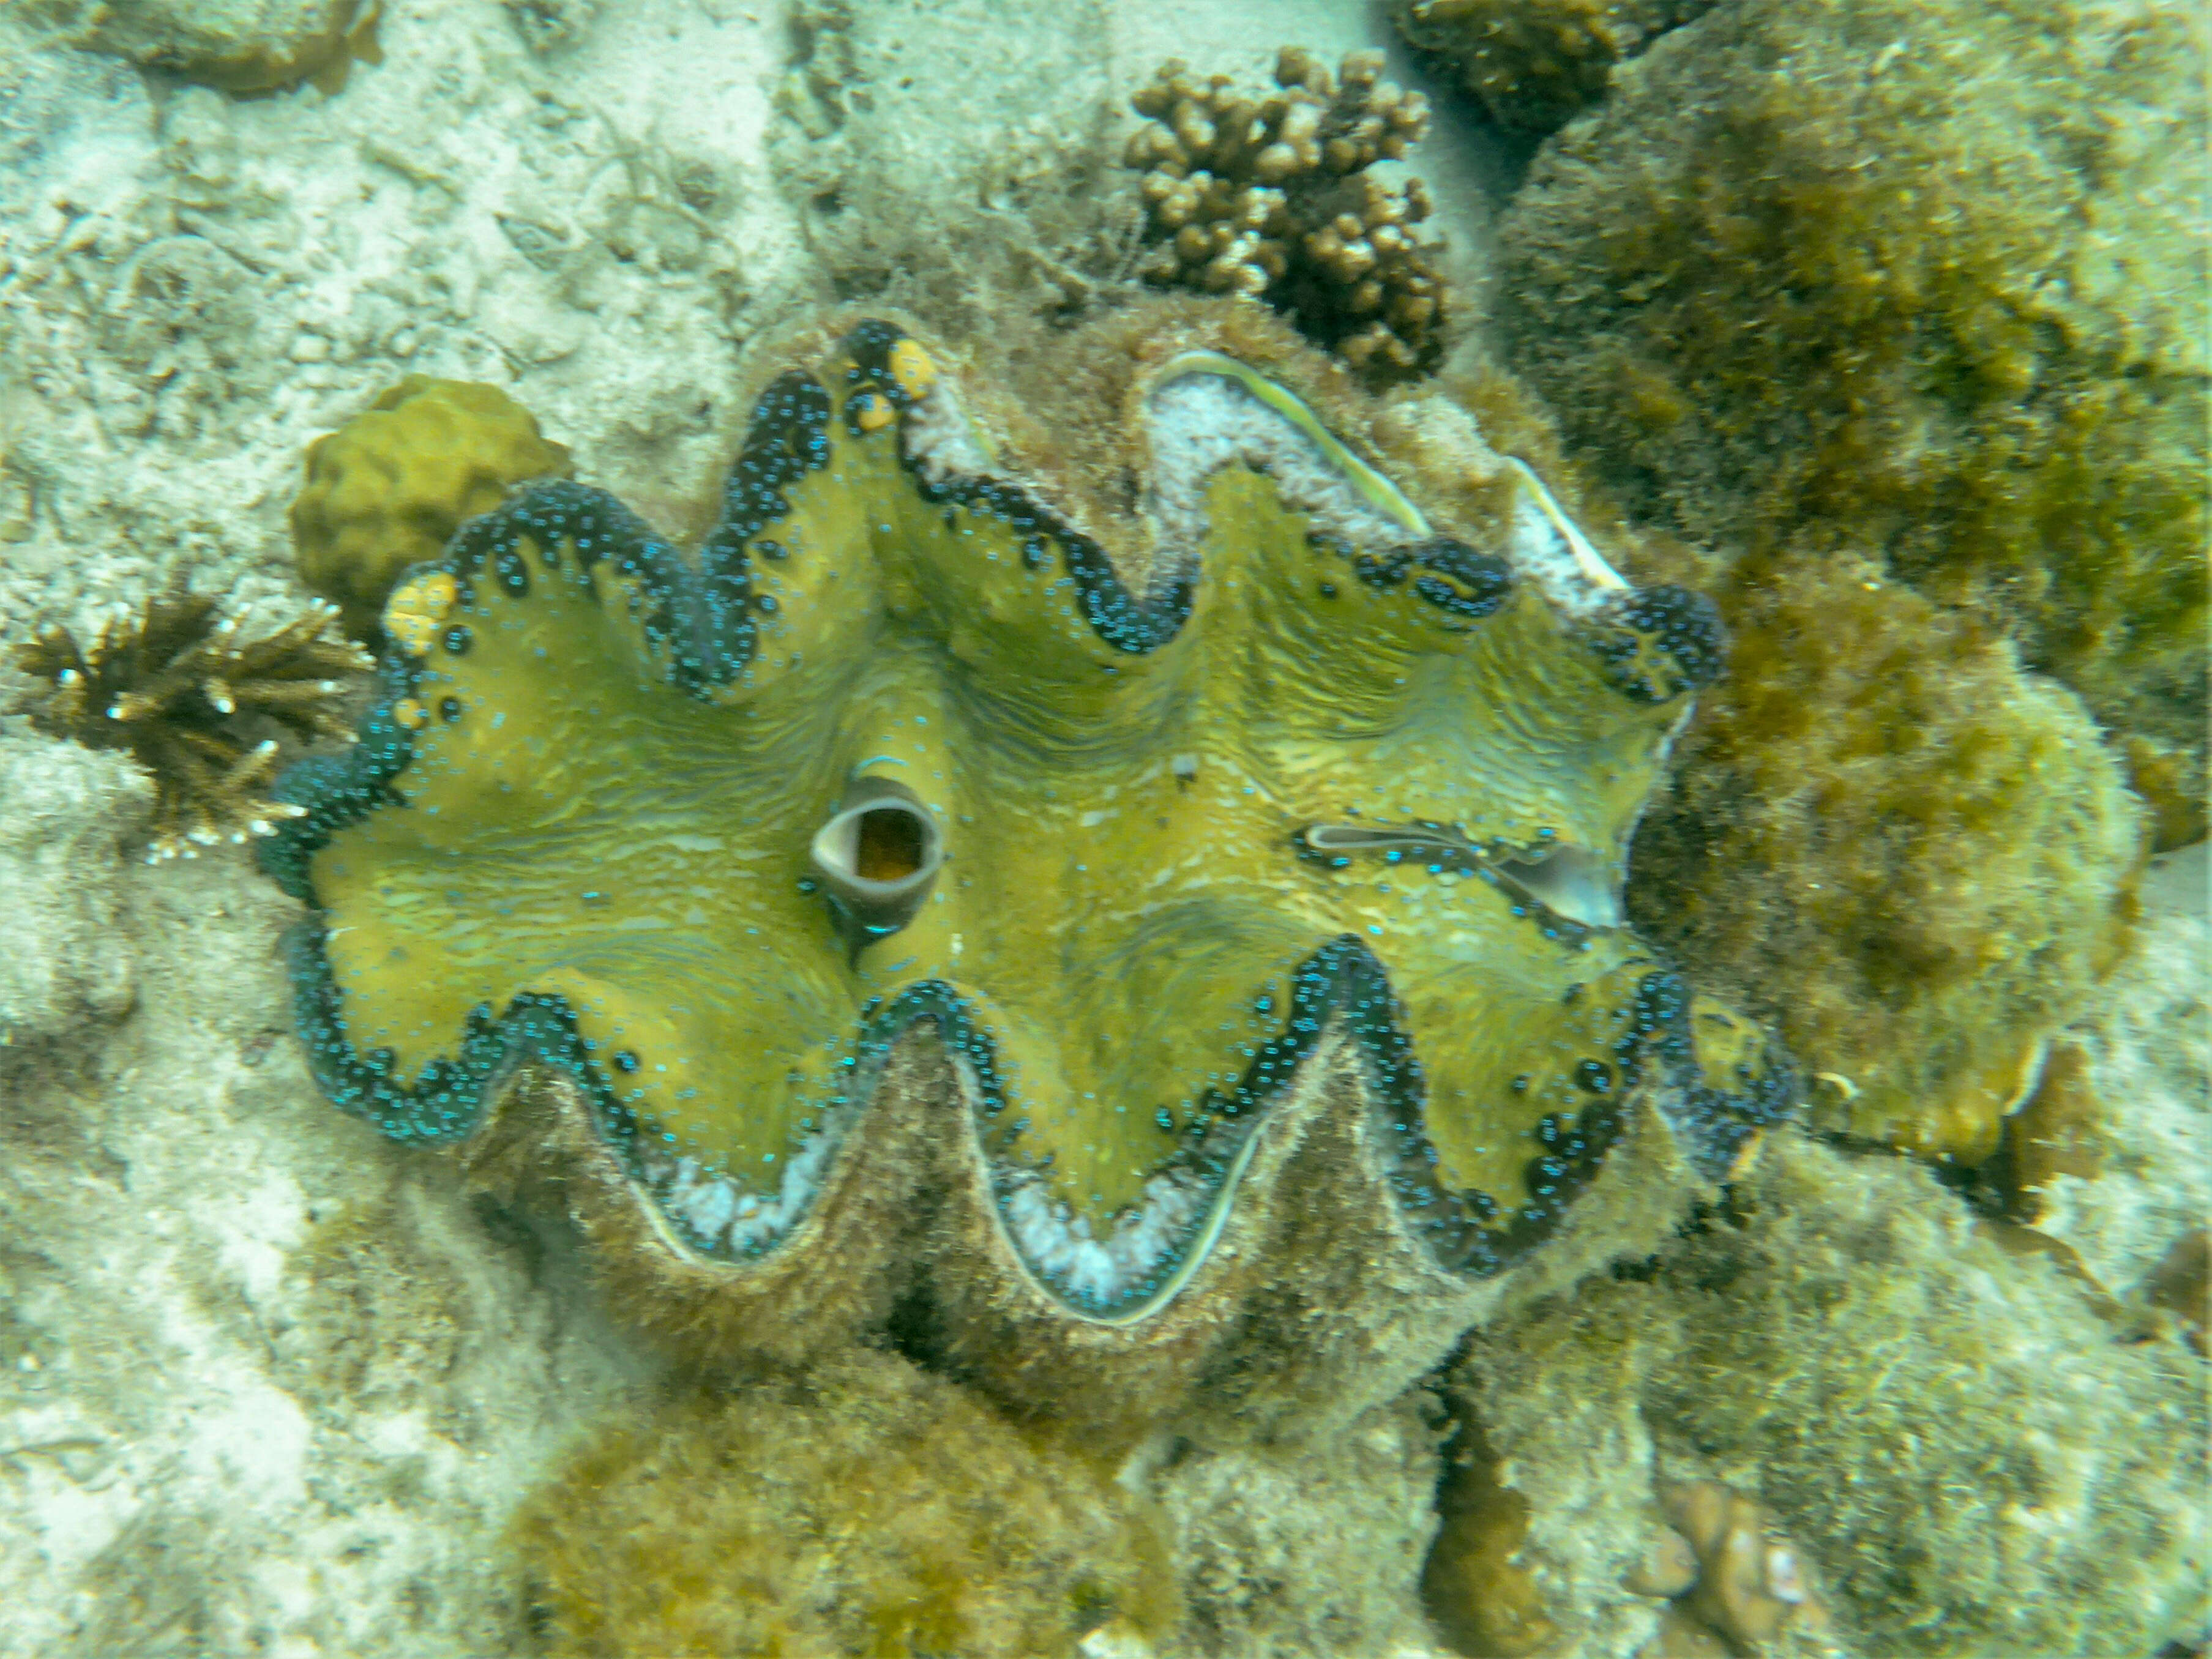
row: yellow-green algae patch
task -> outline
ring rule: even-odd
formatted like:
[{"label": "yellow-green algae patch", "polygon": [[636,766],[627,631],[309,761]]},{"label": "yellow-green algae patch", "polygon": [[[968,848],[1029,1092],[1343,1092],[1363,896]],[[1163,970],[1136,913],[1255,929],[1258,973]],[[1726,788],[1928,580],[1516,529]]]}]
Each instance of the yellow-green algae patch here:
[{"label": "yellow-green algae patch", "polygon": [[1680,773],[1639,833],[1628,907],[1640,927],[1773,1022],[1813,1077],[1816,1119],[1823,1127],[1968,1165],[1996,1152],[2008,1117],[2033,1089],[2045,1048],[2120,951],[2132,903],[2125,896],[2139,860],[2139,811],[2086,709],[2065,688],[2021,670],[2010,648],[1865,565],[1838,561],[1823,569],[1755,563],[1722,587],[1736,627],[1730,684],[1702,708],[1678,750]]},{"label": "yellow-green algae patch", "polygon": [[2026,665],[2067,684],[2107,726],[2189,760],[2203,834],[2208,409],[2212,400],[2201,304],[2206,275],[2204,19],[2189,8],[1986,5],[1977,0],[1780,1],[1719,6],[1623,71],[1605,108],[1547,145],[1500,229],[1503,290],[1516,364],[1559,410],[1567,434],[1633,511],[1700,540],[1809,562],[1862,550],[1937,605],[1980,616],[2018,643]]},{"label": "yellow-green algae patch", "polygon": [[1071,1448],[1010,1425],[959,1387],[887,1357],[857,1351],[800,1379],[682,1398],[582,1453],[526,1504],[509,1532],[536,1639],[529,1650],[574,1656],[608,1653],[904,1656],[942,1653],[1026,1659],[1100,1650],[1143,1651],[1175,1626],[1180,1610],[1167,1551],[1143,1504]]},{"label": "yellow-green algae patch", "polygon": [[1646,936],[1772,1023],[1812,1074],[1824,1126],[1967,1164],[1990,1155],[2051,1034],[2076,1017],[2126,934],[2139,857],[2205,835],[2207,365],[2204,328],[2203,18],[2179,8],[1776,0],[1717,5],[1616,72],[1606,103],[1547,143],[1500,225],[1502,323],[1513,366],[1549,401],[1577,459],[1631,514],[1647,557],[1670,532],[1699,545],[1662,568],[1712,593],[1734,640],[1730,676],[1701,702],[1675,753],[1674,787],[1639,833],[1630,912]]},{"label": "yellow-green algae patch", "polygon": [[293,792],[309,808],[270,867],[320,912],[295,958],[304,1028],[326,1089],[398,1137],[465,1138],[518,1060],[548,1061],[586,1085],[602,1130],[684,1249],[739,1261],[773,1249],[796,1225],[867,1109],[890,1043],[916,1022],[932,1024],[954,1059],[1004,1224],[1029,1271],[1082,1310],[1127,1315],[1158,1305],[1218,1231],[1261,1119],[1328,1030],[1355,1037],[1395,1148],[1386,1177],[1449,1270],[1493,1273],[1547,1231],[1605,1153],[1624,1094],[1666,1075],[1725,1152],[1778,1106],[1783,1081],[1761,1063],[1698,1078],[1687,991],[1618,921],[1627,836],[1691,690],[1714,671],[1719,644],[1703,603],[1680,591],[1591,583],[1546,530],[1526,570],[1439,533],[1290,397],[1229,360],[1194,355],[1168,363],[1146,392],[1156,545],[1115,558],[1024,486],[996,477],[948,381],[914,340],[872,322],[815,368],[787,372],[763,395],[718,525],[694,557],[678,554],[599,491],[548,483],[465,528],[445,560],[403,582],[386,611],[390,690],[349,762],[304,774]]}]

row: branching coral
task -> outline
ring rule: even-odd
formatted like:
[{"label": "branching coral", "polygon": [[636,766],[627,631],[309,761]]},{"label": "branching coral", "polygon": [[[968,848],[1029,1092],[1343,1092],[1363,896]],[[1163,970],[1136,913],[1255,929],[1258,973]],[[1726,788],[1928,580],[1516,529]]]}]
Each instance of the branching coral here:
[{"label": "branching coral", "polygon": [[1264,301],[1291,316],[1307,337],[1336,350],[1372,382],[1401,380],[1432,368],[1442,354],[1446,295],[1442,277],[1413,228],[1431,212],[1426,189],[1417,178],[1394,188],[1369,171],[1379,161],[1398,161],[1427,131],[1426,98],[1381,79],[1381,52],[1348,53],[1334,82],[1309,52],[1284,48],[1273,73],[1279,90],[1260,98],[1235,90],[1228,76],[1196,81],[1179,59],[1164,64],[1132,105],[1149,123],[1128,141],[1124,164],[1145,171],[1148,281]]},{"label": "branching coral", "polygon": [[141,617],[111,619],[88,648],[65,626],[50,625],[15,653],[18,668],[44,683],[26,705],[39,728],[93,749],[127,750],[151,775],[156,791],[150,859],[194,855],[197,848],[271,833],[276,821],[298,816],[301,809],[263,798],[281,758],[276,736],[253,734],[257,721],[305,740],[350,738],[351,726],[342,709],[350,678],[374,665],[362,650],[327,635],[336,609],[321,604],[273,634],[244,639],[239,619],[216,620],[217,599],[186,593],[148,599]]}]

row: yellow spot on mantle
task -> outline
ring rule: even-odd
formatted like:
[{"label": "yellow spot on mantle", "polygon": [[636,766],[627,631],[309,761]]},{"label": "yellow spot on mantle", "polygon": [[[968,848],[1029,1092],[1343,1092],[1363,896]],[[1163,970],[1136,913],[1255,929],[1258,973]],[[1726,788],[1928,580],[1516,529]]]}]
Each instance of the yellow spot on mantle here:
[{"label": "yellow spot on mantle", "polygon": [[390,637],[405,653],[418,657],[425,655],[459,599],[459,583],[450,572],[434,571],[404,583],[391,594],[383,615],[384,628]]},{"label": "yellow spot on mantle", "polygon": [[917,398],[927,396],[935,383],[938,373],[935,364],[925,349],[910,339],[902,339],[892,346],[888,355],[888,365],[892,379],[906,395]]},{"label": "yellow spot on mantle", "polygon": [[863,432],[877,432],[888,425],[895,419],[896,411],[888,400],[871,392],[862,394],[854,403],[855,422]]}]

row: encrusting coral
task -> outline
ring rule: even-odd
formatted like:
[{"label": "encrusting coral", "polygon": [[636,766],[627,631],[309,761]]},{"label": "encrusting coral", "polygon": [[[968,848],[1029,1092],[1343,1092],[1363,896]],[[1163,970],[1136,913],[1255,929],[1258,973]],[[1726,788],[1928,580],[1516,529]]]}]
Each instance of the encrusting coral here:
[{"label": "encrusting coral", "polygon": [[88,648],[66,627],[52,623],[15,652],[15,666],[41,683],[23,705],[40,730],[96,750],[125,750],[147,770],[155,788],[149,858],[191,857],[199,847],[264,836],[302,809],[264,797],[282,759],[278,738],[256,730],[271,726],[303,742],[352,738],[347,697],[373,660],[351,643],[326,636],[336,609],[316,604],[301,617],[270,635],[243,638],[240,619],[216,620],[220,601],[209,596],[185,593],[148,599],[141,616],[112,618]]},{"label": "encrusting coral", "polygon": [[1662,1492],[1662,1506],[1674,1534],[1689,1546],[1686,1555],[1660,1556],[1656,1569],[1630,1587],[1675,1600],[1656,1638],[1643,1650],[1643,1659],[1692,1659],[1717,1645],[1723,1655],[1756,1655],[1795,1620],[1818,1624],[1823,1616],[1796,1552],[1778,1533],[1761,1506],[1717,1480],[1698,1480],[1671,1486]]},{"label": "encrusting coral", "polygon": [[1139,1502],[1069,1448],[1005,1422],[964,1389],[890,1357],[858,1351],[803,1376],[684,1396],[589,1448],[529,1501],[511,1528],[537,1650],[556,1656],[655,1654],[963,1655],[976,1659],[1042,1659],[1084,1652],[1139,1651],[1173,1626],[1179,1609],[1167,1553]]},{"label": "encrusting coral", "polygon": [[74,25],[76,44],[118,55],[144,68],[171,73],[239,95],[270,93],[307,81],[326,94],[342,89],[355,62],[381,62],[376,32],[383,0],[48,0],[49,7]]},{"label": "encrusting coral", "polygon": [[1391,0],[1391,17],[1407,40],[1448,58],[1493,119],[1502,125],[1541,134],[1553,131],[1605,94],[1614,67],[1645,50],[1657,37],[1704,13],[1713,0]]},{"label": "encrusting coral", "polygon": [[[590,1225],[674,1323],[726,1344],[801,1355],[837,1331],[879,1324],[920,1262],[947,1352],[1014,1399],[1142,1418],[1243,1342],[1280,1343],[1285,1362],[1241,1375],[1346,1366],[1342,1401],[1415,1375],[1551,1239],[1664,1169],[1724,1169],[1790,1098],[1790,1075],[1619,924],[1626,839],[1690,694],[1718,665],[1710,611],[1682,589],[1632,589],[1599,559],[1531,472],[1489,452],[1441,399],[1427,411],[1474,543],[1431,522],[1280,380],[1206,346],[1225,318],[1348,421],[1376,410],[1248,307],[1158,301],[1055,346],[1055,379],[1088,389],[1043,433],[1013,396],[963,384],[943,352],[880,320],[815,343],[762,394],[717,525],[686,559],[602,491],[544,483],[471,523],[386,605],[386,692],[349,757],[307,766],[286,788],[302,806],[264,862],[314,914],[295,945],[298,1012],[317,1077],[336,1101],[402,1140],[487,1147],[507,1133],[570,1148]],[[1411,1332],[1377,1367],[1366,1328],[1379,1319]],[[1027,451],[1044,476],[1018,477],[994,455]],[[1094,457],[1065,445],[1120,419]],[[1137,515],[1117,481],[1146,477]]]},{"label": "encrusting coral", "polygon": [[1237,91],[1228,76],[1196,80],[1180,60],[1169,61],[1131,101],[1148,123],[1127,141],[1124,165],[1142,171],[1149,252],[1140,268],[1148,282],[1261,301],[1290,315],[1307,337],[1340,354],[1371,384],[1406,380],[1433,368],[1443,351],[1446,296],[1443,278],[1415,228],[1432,210],[1425,185],[1417,178],[1394,187],[1370,171],[1378,161],[1399,161],[1428,129],[1427,100],[1381,78],[1382,52],[1348,53],[1334,81],[1309,52],[1285,47],[1273,70],[1279,90],[1260,97]]},{"label": "encrusting coral", "polygon": [[379,395],[365,411],[310,444],[304,462],[305,481],[289,511],[299,571],[306,586],[341,605],[347,630],[358,639],[371,640],[391,587],[407,568],[438,558],[461,522],[499,506],[516,485],[540,477],[568,476],[567,447],[543,438],[535,418],[495,386],[411,374]]}]

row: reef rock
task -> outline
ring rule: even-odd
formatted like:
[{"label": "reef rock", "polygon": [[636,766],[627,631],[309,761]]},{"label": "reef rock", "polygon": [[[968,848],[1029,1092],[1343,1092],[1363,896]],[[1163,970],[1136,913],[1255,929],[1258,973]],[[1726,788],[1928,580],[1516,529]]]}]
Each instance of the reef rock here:
[{"label": "reef rock", "polygon": [[[2185,7],[1803,2],[1723,4],[1620,70],[1602,109],[1549,143],[1500,228],[1501,291],[1512,357],[1559,410],[1567,436],[1638,514],[1701,541],[1813,560],[1855,547],[1942,606],[1971,612],[2018,642],[2027,665],[2067,683],[2103,722],[2200,776],[2204,742],[2208,362],[2198,302],[2205,276],[2204,19]],[[2203,835],[2201,782],[2176,786]]]},{"label": "reef rock", "polygon": [[1450,61],[1492,118],[1506,127],[1539,134],[1556,130],[1605,94],[1614,67],[1647,49],[1655,39],[1705,11],[1711,0],[1392,0],[1390,15],[1407,40]]},{"label": "reef rock", "polygon": [[530,1500],[514,1523],[523,1601],[540,1651],[553,1654],[957,1654],[980,1659],[1152,1650],[1180,1613],[1166,1543],[1143,1504],[1077,1450],[1005,1422],[968,1391],[885,1355],[854,1351],[799,1378],[684,1395],[602,1437]]},{"label": "reef rock", "polygon": [[1847,1156],[1789,1132],[1773,1138],[1751,1175],[1655,1256],[1476,1334],[1457,1381],[1503,1461],[1499,1478],[1529,1504],[1524,1563],[1573,1651],[1625,1654],[1656,1631],[1666,1585],[1649,1581],[1668,1483],[1719,1480],[1762,1508],[1796,1554],[1785,1586],[1823,1604],[1826,1620],[1797,1630],[1806,1650],[1969,1657],[1995,1653],[2143,1654],[2202,1631],[2207,1615],[2203,1361],[2172,1334],[2145,1343],[2051,1255],[2014,1250],[1921,1165],[1890,1156]]},{"label": "reef rock", "polygon": [[1726,586],[1735,626],[1731,675],[1685,735],[1668,793],[1639,831],[1628,905],[1638,925],[1770,1018],[1810,1073],[1818,1121],[1839,1132],[1972,1165],[1996,1152],[2006,1118],[2033,1089],[2052,1036],[2089,1004],[2098,976],[2115,961],[2132,910],[2127,895],[2141,860],[2142,810],[2087,712],[2067,689],[2019,668],[2014,649],[1863,563],[1838,556],[1815,566],[1750,564]]},{"label": "reef rock", "polygon": [[2138,836],[2167,846],[2203,834],[2206,358],[2191,297],[2202,288],[2202,21],[2159,7],[1871,4],[1723,4],[1619,69],[1604,104],[1548,141],[1499,229],[1505,355],[1556,408],[1568,448],[1594,469],[1652,546],[1669,534],[1698,544],[1660,568],[1712,592],[1735,638],[1735,672],[1706,698],[1677,756],[1680,786],[1646,829],[1631,905],[1640,924],[1777,1024],[1823,1085],[1825,1121],[1842,1131],[1972,1163],[1995,1150],[2002,1115],[2032,1088],[2045,1039],[2085,1006],[2125,927]]}]

